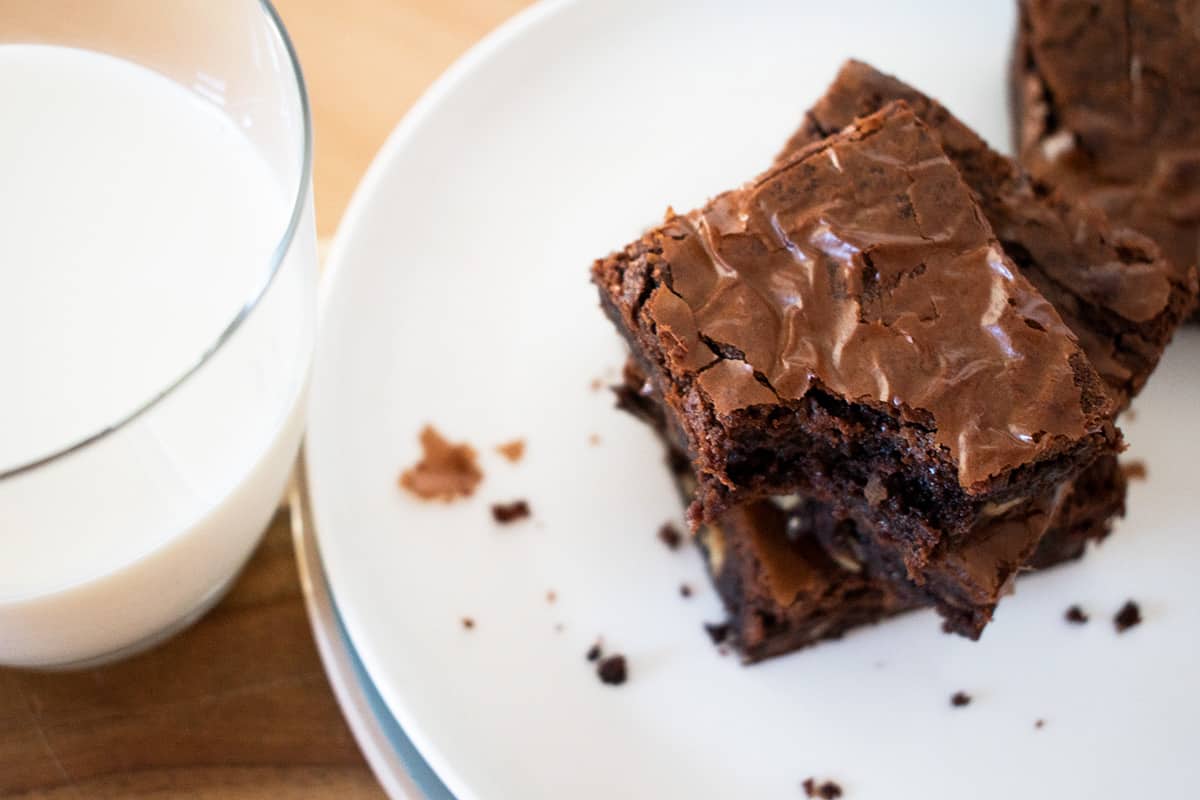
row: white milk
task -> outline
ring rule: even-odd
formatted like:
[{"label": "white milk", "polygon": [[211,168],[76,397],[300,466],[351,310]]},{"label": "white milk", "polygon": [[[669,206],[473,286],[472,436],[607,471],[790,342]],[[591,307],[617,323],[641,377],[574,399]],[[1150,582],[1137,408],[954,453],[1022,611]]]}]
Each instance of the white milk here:
[{"label": "white milk", "polygon": [[[129,62],[81,50],[39,45],[0,45],[0,473],[42,457],[110,425],[142,405],[197,362],[262,286],[289,221],[297,186],[284,184],[230,115],[193,91]],[[85,660],[138,644],[213,600],[249,553],[277,503],[301,434],[300,410],[312,342],[315,262],[312,219],[306,196],[304,217],[285,264],[261,302],[230,341],[198,373],[148,415],[85,450],[14,478],[0,480],[0,663],[37,665]]]}]

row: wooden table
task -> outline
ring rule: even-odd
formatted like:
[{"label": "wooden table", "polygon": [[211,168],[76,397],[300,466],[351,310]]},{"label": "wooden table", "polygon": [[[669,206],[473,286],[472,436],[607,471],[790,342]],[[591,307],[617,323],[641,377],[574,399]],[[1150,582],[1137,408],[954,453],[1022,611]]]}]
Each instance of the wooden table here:
[{"label": "wooden table", "polygon": [[[236,588],[208,617],[170,642],[142,656],[108,667],[66,675],[0,670],[0,796],[59,798],[151,797],[240,798],[374,798],[382,796],[345,725],[318,660],[302,602],[286,513],[279,513]],[[360,176],[391,128],[429,83],[478,38],[528,3],[522,0],[276,0],[300,53],[311,93],[316,129],[315,185],[320,236],[331,236]]]}]

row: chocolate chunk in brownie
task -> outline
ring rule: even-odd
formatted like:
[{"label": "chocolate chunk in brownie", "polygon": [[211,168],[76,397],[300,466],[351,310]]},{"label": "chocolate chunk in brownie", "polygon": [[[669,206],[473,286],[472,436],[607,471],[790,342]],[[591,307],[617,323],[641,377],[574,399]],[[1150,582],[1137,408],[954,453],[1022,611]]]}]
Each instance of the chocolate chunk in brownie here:
[{"label": "chocolate chunk in brownie", "polygon": [[597,674],[603,683],[611,685],[621,685],[627,680],[628,670],[626,660],[623,655],[614,655],[601,659],[597,665]]},{"label": "chocolate chunk in brownie", "polygon": [[403,472],[399,479],[399,485],[422,499],[448,501],[471,495],[484,476],[478,465],[475,450],[466,444],[451,444],[432,425],[425,425],[420,434],[420,443],[424,453],[418,463]]},{"label": "chocolate chunk in brownie", "polygon": [[1131,600],[1125,603],[1114,617],[1114,625],[1118,633],[1122,633],[1131,628],[1138,625],[1142,622],[1142,618],[1138,604]]},{"label": "chocolate chunk in brownie", "polygon": [[531,512],[530,507],[527,501],[520,499],[506,503],[496,503],[491,506],[491,512],[496,522],[503,524],[507,524],[530,517]]},{"label": "chocolate chunk in brownie", "polygon": [[[672,425],[684,430],[699,482],[693,525],[754,497],[798,493],[874,518],[901,547],[909,574],[917,577],[939,541],[961,539],[991,509],[1032,502],[1057,488],[1098,456],[1116,449],[1115,405],[1061,318],[1005,255],[971,193],[927,129],[902,103],[894,103],[800,152],[790,163],[686,216],[675,216],[623,252],[596,264],[594,274],[604,304],[662,397]],[[887,501],[872,507],[865,490],[873,474],[886,487]]]},{"label": "chocolate chunk in brownie", "polygon": [[1064,615],[1065,620],[1069,623],[1077,625],[1088,623],[1089,617],[1079,605],[1072,605],[1067,610]]},{"label": "chocolate chunk in brownie", "polygon": [[1195,265],[1200,247],[1200,36],[1200,5],[1192,0],[1021,0],[1011,86],[1018,151],[1023,162],[1037,175],[1052,181],[1066,191],[1104,209],[1114,220],[1153,237],[1180,269]]},{"label": "chocolate chunk in brownie", "polygon": [[1054,307],[1075,334],[1092,363],[1124,405],[1144,384],[1178,326],[1196,302],[1197,285],[1194,270],[1177,268],[1144,236],[1112,224],[1103,213],[1067,198],[1048,182],[1031,177],[1017,162],[995,151],[940,103],[901,81],[859,61],[846,61],[828,91],[812,108],[775,163],[783,165],[811,143],[892,101],[903,100],[920,116],[964,178],[1004,248],[1022,273]]}]

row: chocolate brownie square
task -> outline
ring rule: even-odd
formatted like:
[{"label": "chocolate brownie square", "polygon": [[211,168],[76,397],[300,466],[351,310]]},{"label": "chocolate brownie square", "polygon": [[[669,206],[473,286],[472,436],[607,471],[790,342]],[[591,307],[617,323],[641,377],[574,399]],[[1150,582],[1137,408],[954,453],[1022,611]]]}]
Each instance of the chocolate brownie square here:
[{"label": "chocolate brownie square", "polygon": [[1200,3],[1195,0],[1021,0],[1011,86],[1017,147],[1021,160],[1037,176],[1055,182],[1061,189],[1104,209],[1113,220],[1152,236],[1181,271],[1195,264],[1200,248]]},{"label": "chocolate brownie square", "polygon": [[699,481],[689,518],[696,527],[744,501],[797,493],[832,506],[839,516],[860,515],[900,546],[907,573],[918,577],[938,546],[961,540],[989,515],[1018,512],[1051,496],[1097,457],[1115,452],[1120,440],[1112,421],[1117,404],[1055,309],[1005,256],[976,200],[929,130],[904,103],[893,103],[810,146],[744,188],[720,195],[699,211],[669,219],[624,250],[594,264],[593,273],[604,306],[663,400],[669,427],[681,431]]},{"label": "chocolate brownie square", "polygon": [[1194,269],[1178,269],[1162,256],[1157,246],[1140,234],[1112,225],[1103,213],[1068,199],[1046,182],[1031,177],[1019,164],[989,147],[978,135],[937,102],[905,83],[862,62],[846,61],[825,95],[808,111],[804,122],[775,161],[781,165],[810,144],[893,101],[904,100],[923,121],[961,173],[1004,248],[1024,276],[1048,299],[1078,338],[1090,361],[1124,404],[1141,389],[1181,322],[1196,303],[1197,283]]},{"label": "chocolate brownie square", "polygon": [[[918,583],[910,578],[895,549],[888,547],[871,520],[854,515],[839,518],[831,505],[795,495],[751,503],[727,511],[717,523],[701,527],[701,544],[712,558],[716,550],[733,552],[733,572],[721,577],[721,563],[710,563],[715,581],[735,621],[745,608],[758,608],[768,619],[787,618],[790,633],[779,642],[788,651],[815,637],[814,629],[840,631],[907,608],[936,604],[946,630],[977,639],[1019,572],[1033,567],[1042,568],[1082,556],[1086,542],[1107,536],[1112,518],[1123,514],[1126,482],[1114,456],[1104,456],[1046,503],[988,519],[965,541],[936,549]],[[654,397],[654,390],[632,361],[626,364],[623,384],[616,388],[619,406],[646,422],[665,440],[676,480],[689,497],[696,485],[687,457],[678,451],[681,436],[671,436],[661,402]],[[750,575],[766,575],[768,585],[795,578],[796,596],[809,598],[783,617],[767,609],[761,589],[754,589]],[[776,527],[781,513],[790,539],[804,542],[786,545],[768,532]],[[773,626],[761,621],[744,623],[752,628],[745,636],[752,641]],[[833,611],[828,608],[846,596],[856,598],[846,610]],[[736,600],[740,586],[757,595]],[[816,617],[822,625],[800,624]],[[842,566],[841,571],[827,569],[830,563]],[[787,595],[791,587],[773,593]],[[853,581],[841,574],[852,571]]]},{"label": "chocolate brownie square", "polygon": [[[829,553],[819,542],[821,538],[855,538],[851,523],[834,519],[824,504],[806,503],[786,511],[771,501],[758,501],[729,510],[719,521],[702,526],[695,539],[703,552],[713,582],[729,614],[731,639],[748,664],[843,635],[851,630],[927,604],[927,597],[911,584],[874,575],[870,564],[858,561],[844,552]],[[1038,566],[1043,569],[1079,556],[1085,541],[1103,536],[1124,492],[1119,468],[1105,473],[1117,482],[1080,505],[1063,506],[1042,541],[1043,549]]]}]

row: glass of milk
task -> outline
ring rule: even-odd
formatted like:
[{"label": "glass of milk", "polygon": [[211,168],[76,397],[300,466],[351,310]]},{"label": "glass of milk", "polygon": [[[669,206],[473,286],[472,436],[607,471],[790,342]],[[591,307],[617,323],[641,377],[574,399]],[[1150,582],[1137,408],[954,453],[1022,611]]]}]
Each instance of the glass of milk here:
[{"label": "glass of milk", "polygon": [[194,620],[219,599],[253,551],[284,489],[303,432],[302,410],[315,328],[316,251],[310,176],[312,139],[306,95],[293,49],[274,9],[260,0],[90,0],[75,2],[3,0],[0,33],[0,664],[41,668],[83,666],[131,654],[164,638]]}]

